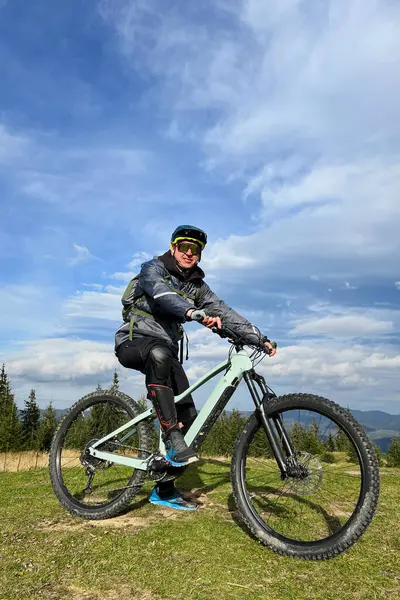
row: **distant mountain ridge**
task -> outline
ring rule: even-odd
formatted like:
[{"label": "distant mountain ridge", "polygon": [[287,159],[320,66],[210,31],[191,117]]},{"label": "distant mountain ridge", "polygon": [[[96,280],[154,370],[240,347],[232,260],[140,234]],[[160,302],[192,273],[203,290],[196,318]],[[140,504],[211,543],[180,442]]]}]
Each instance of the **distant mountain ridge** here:
[{"label": "distant mountain ridge", "polygon": [[378,410],[365,411],[357,410],[351,410],[354,417],[365,427],[371,428],[372,430],[381,429],[394,430],[400,432],[400,415],[394,415]]}]

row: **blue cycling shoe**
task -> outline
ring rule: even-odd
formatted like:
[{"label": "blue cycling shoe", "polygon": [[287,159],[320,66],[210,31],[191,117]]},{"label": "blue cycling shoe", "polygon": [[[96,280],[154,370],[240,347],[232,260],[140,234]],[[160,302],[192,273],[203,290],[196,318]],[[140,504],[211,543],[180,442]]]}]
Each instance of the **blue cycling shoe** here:
[{"label": "blue cycling shoe", "polygon": [[161,498],[158,494],[155,486],[149,499],[150,503],[161,506],[174,509],[181,510],[197,510],[197,504],[188,501],[175,489],[173,495],[167,498]]},{"label": "blue cycling shoe", "polygon": [[170,430],[170,432],[165,442],[166,454],[166,458],[172,466],[177,467],[185,466],[199,460],[196,454],[191,447],[187,446],[187,445],[182,434],[178,429]]}]

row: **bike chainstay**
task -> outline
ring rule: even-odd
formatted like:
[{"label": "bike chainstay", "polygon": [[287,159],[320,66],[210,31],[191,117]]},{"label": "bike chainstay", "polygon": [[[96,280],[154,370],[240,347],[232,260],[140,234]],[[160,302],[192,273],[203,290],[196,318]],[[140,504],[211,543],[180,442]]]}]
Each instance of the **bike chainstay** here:
[{"label": "bike chainstay", "polygon": [[[114,488],[104,489],[98,492],[94,492],[91,488],[91,484],[96,473],[96,469],[88,475],[88,481],[83,491],[86,492],[87,489],[91,495],[101,495],[108,491],[108,493],[128,489],[135,488],[139,487],[137,485],[133,485],[129,486],[129,485],[118,488]],[[112,440],[107,442],[107,444],[113,444],[119,448],[126,448],[130,450],[135,450],[140,451],[149,455],[147,458],[151,457],[152,452],[136,447],[129,446],[125,444],[114,442]],[[107,462],[112,462],[111,460]]]}]

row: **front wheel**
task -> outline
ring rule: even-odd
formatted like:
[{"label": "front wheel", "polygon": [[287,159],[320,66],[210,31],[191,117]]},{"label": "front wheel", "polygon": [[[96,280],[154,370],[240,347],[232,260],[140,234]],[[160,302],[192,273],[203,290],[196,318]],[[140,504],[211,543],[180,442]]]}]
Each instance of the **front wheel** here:
[{"label": "front wheel", "polygon": [[280,419],[293,447],[294,454],[286,459],[289,476],[282,478],[257,412],[250,417],[237,440],[231,467],[231,477],[235,501],[240,515],[249,530],[262,543],[277,553],[304,559],[319,560],[332,558],[349,548],[364,532],[373,518],[379,495],[379,469],[374,447],[362,428],[349,412],[325,398],[306,394],[292,394],[268,400],[264,408],[269,419]]},{"label": "front wheel", "polygon": [[[49,458],[50,479],[55,493],[61,504],[73,514],[88,519],[103,519],[113,517],[122,512],[140,490],[147,472],[94,457],[88,451],[90,445],[135,418],[141,412],[137,404],[128,396],[117,390],[110,389],[89,394],[74,404],[61,421],[52,440]],[[115,454],[145,459],[151,455],[151,429],[147,423],[142,421],[136,427],[122,431],[98,448]]]}]

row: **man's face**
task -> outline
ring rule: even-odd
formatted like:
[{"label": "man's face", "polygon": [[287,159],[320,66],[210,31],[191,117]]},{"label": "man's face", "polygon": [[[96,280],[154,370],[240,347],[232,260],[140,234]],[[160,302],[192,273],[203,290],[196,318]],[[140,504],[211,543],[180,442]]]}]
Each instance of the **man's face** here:
[{"label": "man's face", "polygon": [[182,240],[175,245],[171,245],[171,252],[175,258],[179,266],[185,269],[189,269],[196,265],[199,260],[200,256],[200,246],[194,242],[187,240]]}]

